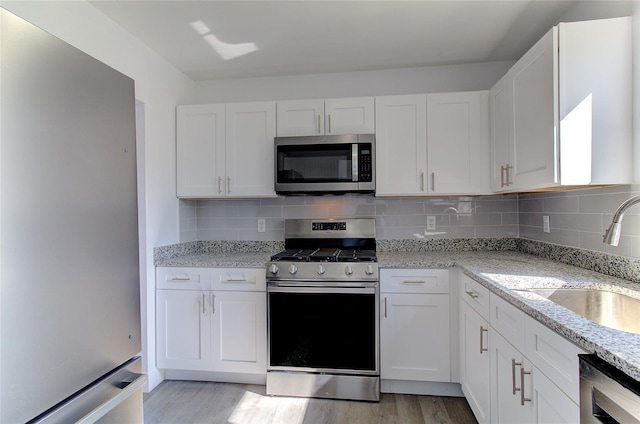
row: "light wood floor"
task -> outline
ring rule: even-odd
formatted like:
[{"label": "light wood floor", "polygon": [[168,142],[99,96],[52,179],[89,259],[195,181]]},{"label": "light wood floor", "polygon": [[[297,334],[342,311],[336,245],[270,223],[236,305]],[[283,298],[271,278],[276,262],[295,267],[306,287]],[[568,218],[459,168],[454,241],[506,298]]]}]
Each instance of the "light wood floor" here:
[{"label": "light wood floor", "polygon": [[274,397],[265,395],[265,386],[187,381],[165,381],[150,393],[144,395],[144,424],[176,423],[181,424],[193,424],[197,423],[216,424],[230,423],[237,424],[322,424],[346,423],[351,424],[400,424],[423,423],[458,424],[477,423],[464,398],[383,394],[379,403],[335,400]]}]

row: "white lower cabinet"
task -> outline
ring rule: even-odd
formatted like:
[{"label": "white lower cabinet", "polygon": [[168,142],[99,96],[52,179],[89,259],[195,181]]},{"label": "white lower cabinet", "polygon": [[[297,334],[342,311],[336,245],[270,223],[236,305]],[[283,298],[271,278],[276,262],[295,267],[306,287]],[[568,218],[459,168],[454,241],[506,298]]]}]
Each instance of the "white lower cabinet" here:
[{"label": "white lower cabinet", "polygon": [[180,290],[156,290],[157,359],[157,367],[164,368],[191,370],[211,369],[212,363],[210,335],[211,321],[208,309],[210,291]]},{"label": "white lower cabinet", "polygon": [[195,272],[188,268],[158,268],[156,272],[156,321],[157,343],[157,366],[162,369],[244,374],[266,374],[266,289],[263,269],[199,269]]},{"label": "white lower cabinet", "polygon": [[579,403],[578,354],[585,352],[562,337],[539,323],[496,295],[490,294],[491,311],[489,335],[491,388],[491,423],[576,423],[580,422]]},{"label": "white lower cabinet", "polygon": [[449,305],[449,281],[448,270],[389,269],[381,271],[380,344],[380,371],[384,386],[384,380],[394,380],[428,382],[451,382],[450,353]]},{"label": "white lower cabinet", "polygon": [[461,300],[460,305],[460,363],[461,388],[476,418],[480,424],[490,422],[490,364],[488,344],[488,332],[489,326],[486,320],[468,304]]},{"label": "white lower cabinet", "polygon": [[494,332],[491,336],[491,374],[494,379],[491,390],[492,410],[492,423],[546,423],[551,424],[568,423],[580,423],[580,413],[578,405],[525,357],[498,333]]}]

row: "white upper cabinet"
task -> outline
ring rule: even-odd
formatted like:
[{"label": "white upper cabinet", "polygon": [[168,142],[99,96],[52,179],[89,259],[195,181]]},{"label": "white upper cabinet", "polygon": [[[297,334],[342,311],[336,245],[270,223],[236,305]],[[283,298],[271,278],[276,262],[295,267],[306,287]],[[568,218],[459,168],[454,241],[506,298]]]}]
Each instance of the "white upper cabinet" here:
[{"label": "white upper cabinet", "polygon": [[275,102],[261,102],[259,103],[235,103],[226,105],[226,176],[227,180],[226,191],[227,196],[236,197],[254,197],[275,196],[274,183],[274,139],[276,132],[276,107]]},{"label": "white upper cabinet", "polygon": [[218,178],[224,175],[225,139],[225,105],[186,105],[177,107],[177,197],[211,197],[218,196]]},{"label": "white upper cabinet", "polygon": [[177,197],[194,198],[261,197],[275,196],[273,163],[274,159],[273,140],[275,136],[276,116],[276,102],[258,102],[221,105],[193,105],[177,106]]},{"label": "white upper cabinet", "polygon": [[427,138],[428,192],[432,194],[478,194],[490,192],[489,175],[489,148],[488,91],[469,92],[427,94]]},{"label": "white upper cabinet", "polygon": [[425,176],[427,169],[427,133],[426,95],[376,96],[376,196],[411,195],[426,195]]},{"label": "white upper cabinet", "polygon": [[289,136],[333,135],[350,134],[371,134],[375,132],[374,115],[374,97],[359,97],[355,98],[321,99],[285,101],[278,101],[277,106],[277,136]]},{"label": "white upper cabinet", "polygon": [[632,73],[631,18],[610,19],[560,24],[552,29],[527,52],[490,91],[492,152],[492,186],[495,191],[524,191],[564,186],[631,183],[632,177]]},{"label": "white upper cabinet", "polygon": [[445,93],[422,95],[385,96],[376,97],[376,195],[381,196],[465,194],[489,193],[489,152],[488,91]]}]

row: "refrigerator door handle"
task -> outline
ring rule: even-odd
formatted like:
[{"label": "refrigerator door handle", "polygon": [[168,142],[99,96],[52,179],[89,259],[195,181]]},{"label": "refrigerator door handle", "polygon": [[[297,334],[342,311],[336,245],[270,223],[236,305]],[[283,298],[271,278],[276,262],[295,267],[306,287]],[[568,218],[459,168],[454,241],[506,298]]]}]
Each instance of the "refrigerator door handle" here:
[{"label": "refrigerator door handle", "polygon": [[[148,379],[146,374],[135,373],[125,367],[120,367],[87,387],[60,404],[50,410],[28,422],[28,424],[45,424],[67,422],[72,422],[78,424],[89,424],[95,422],[106,415],[134,395],[139,395],[142,402],[142,389]],[[138,407],[142,414],[142,404]],[[139,360],[136,356],[132,361]],[[130,361],[122,365],[129,365]]]},{"label": "refrigerator door handle", "polygon": [[90,424],[94,423],[134,394],[136,391],[140,390],[147,381],[147,376],[144,374],[136,374],[136,378],[131,381],[126,381],[120,382],[120,386],[121,390],[110,398],[98,405],[91,411],[79,420],[78,420],[76,424]]}]

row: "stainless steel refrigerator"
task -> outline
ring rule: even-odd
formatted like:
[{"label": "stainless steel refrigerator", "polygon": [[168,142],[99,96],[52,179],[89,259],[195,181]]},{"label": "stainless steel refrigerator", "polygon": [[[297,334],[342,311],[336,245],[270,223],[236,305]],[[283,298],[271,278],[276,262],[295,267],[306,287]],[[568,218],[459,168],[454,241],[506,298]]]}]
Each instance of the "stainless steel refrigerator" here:
[{"label": "stainless steel refrigerator", "polygon": [[1,21],[0,104],[0,250],[0,421],[4,424],[35,422],[112,422],[125,423],[142,421],[142,387],[147,377],[138,373],[140,360],[135,357],[141,351],[140,303],[135,133],[135,97],[133,80],[88,55],[5,10],[0,8]]}]

